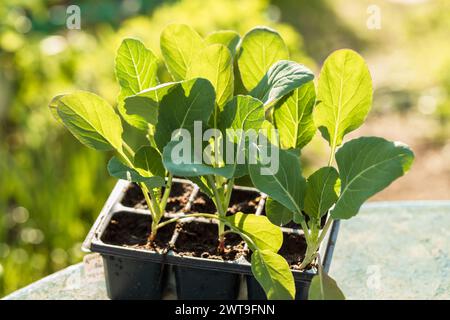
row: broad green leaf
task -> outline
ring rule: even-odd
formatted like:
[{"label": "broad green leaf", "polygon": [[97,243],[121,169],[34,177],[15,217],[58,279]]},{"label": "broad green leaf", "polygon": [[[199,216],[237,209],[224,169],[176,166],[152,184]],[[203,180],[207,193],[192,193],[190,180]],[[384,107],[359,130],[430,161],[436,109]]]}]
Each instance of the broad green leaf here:
[{"label": "broad green leaf", "polygon": [[256,188],[263,192],[290,210],[295,213],[300,213],[303,207],[304,199],[306,188],[306,184],[305,180],[302,176],[300,161],[299,157],[286,150],[279,149],[279,157],[278,166],[274,166],[272,162],[272,168],[259,162],[256,164],[249,164],[249,170],[252,181]]},{"label": "broad green leaf", "polygon": [[223,110],[224,105],[233,97],[234,86],[233,63],[230,51],[224,46],[220,44],[214,44],[202,49],[192,62],[186,74],[186,78],[201,78],[208,79],[214,87],[216,94],[216,100],[217,106],[214,111],[213,117],[217,122],[217,118],[219,111]]},{"label": "broad green leaf", "polygon": [[227,142],[234,144],[233,153],[226,153],[227,150],[225,146],[224,156],[226,156],[226,163],[233,165],[235,169],[234,177],[239,177],[248,174],[246,161],[248,157],[248,147],[251,139],[255,139],[256,142],[258,132],[262,126],[265,119],[264,109],[261,101],[250,96],[239,95],[235,97],[227,104],[219,116],[219,127],[226,136]]},{"label": "broad green leaf", "polygon": [[163,149],[163,162],[166,169],[174,175],[184,177],[196,177],[208,175],[217,175],[222,176],[228,179],[233,177],[235,170],[234,165],[221,165],[215,166],[204,161],[203,151],[205,147],[204,143],[199,153],[197,153],[191,140],[187,141],[180,135],[180,141],[174,140],[169,142]]},{"label": "broad green leaf", "polygon": [[367,66],[363,58],[357,53],[351,50],[345,49],[333,52],[326,60],[321,71],[318,83],[317,99],[318,103],[315,109],[314,116],[315,123],[321,132],[323,137],[327,140],[333,149],[338,146],[341,145],[344,135],[356,129],[362,125],[371,107],[372,101],[372,84],[370,74]]},{"label": "broad green leaf", "polygon": [[163,31],[161,35],[160,42],[161,51],[168,69],[170,73],[175,81],[185,80],[187,71],[189,68],[194,58],[204,46],[204,42],[200,35],[195,30],[188,26],[183,24],[169,24]]},{"label": "broad green leaf", "polygon": [[212,32],[206,36],[205,41],[206,44],[221,44],[225,46],[229,49],[230,52],[232,57],[234,57],[236,53],[238,42],[239,44],[240,38],[240,37],[238,33],[234,31],[230,30],[222,30],[220,31]]},{"label": "broad green leaf", "polygon": [[345,300],[345,296],[341,290],[338,286],[335,280],[322,271],[321,275],[315,275],[312,280],[309,290],[308,299],[311,300]]},{"label": "broad green leaf", "polygon": [[336,153],[336,159],[341,180],[341,190],[340,195],[330,215],[335,219],[348,219],[357,214],[362,204],[369,198],[378,192],[390,185],[393,181],[407,172],[412,164],[414,158],[414,154],[407,146],[400,143],[388,141],[382,138],[374,137],[362,137],[350,141],[344,144]]},{"label": "broad green leaf", "polygon": [[219,128],[224,131],[227,129],[239,130],[240,129],[244,131],[250,130],[254,130],[256,131],[260,129],[265,119],[264,109],[261,101],[250,96],[238,95],[233,98],[230,102],[229,101],[219,116]]},{"label": "broad green leaf", "polygon": [[58,96],[53,99],[50,105],[53,113],[56,107],[58,116],[71,133],[81,142],[87,146],[97,150],[105,151],[115,149],[121,152],[122,148],[122,139],[121,137],[123,130],[120,118],[109,104],[102,98],[94,94],[83,91],[78,91],[70,94]]},{"label": "broad green leaf", "polygon": [[193,135],[194,121],[199,121],[206,125],[214,108],[215,94],[214,89],[210,82],[205,79],[199,78],[181,82],[173,87],[161,100],[155,134],[155,140],[159,150],[163,150],[164,146],[170,141],[173,133],[178,129],[185,129]]},{"label": "broad green leaf", "polygon": [[264,27],[256,27],[248,32],[243,38],[239,49],[238,66],[243,84],[247,91],[254,89],[266,74],[270,67],[278,61],[289,58],[289,53],[287,47],[279,34],[274,30]]},{"label": "broad green leaf", "polygon": [[302,148],[312,140],[316,130],[314,123],[312,114],[316,99],[314,83],[311,80],[310,82],[297,89],[293,90],[290,94],[284,97],[276,103],[273,112],[273,118],[275,125],[279,132],[279,136],[281,148],[285,149],[298,148]]},{"label": "broad green leaf", "polygon": [[272,223],[276,225],[281,226],[285,225],[292,221],[293,217],[293,213],[283,205],[269,197],[266,201],[265,208],[266,214],[268,218]]},{"label": "broad green leaf", "polygon": [[125,113],[129,116],[131,116],[135,119],[139,119],[140,123],[145,123],[148,129],[148,125],[156,125],[158,117],[159,104],[163,97],[175,86],[179,84],[179,82],[168,82],[170,83],[165,83],[152,88],[146,89],[134,95],[125,98],[123,108]]},{"label": "broad green leaf", "polygon": [[109,174],[114,177],[118,179],[126,180],[131,182],[144,183],[150,188],[156,188],[164,186],[165,182],[164,178],[159,176],[145,177],[132,168],[129,167],[122,163],[118,158],[114,156],[110,160],[107,167]]},{"label": "broad green leaf", "polygon": [[227,222],[226,222],[232,229],[237,230],[242,234],[250,238],[256,247],[254,247],[252,243],[247,243],[252,250],[264,250],[276,252],[280,249],[283,241],[283,237],[281,229],[270,222],[266,216],[258,216],[254,214],[246,214],[239,212],[231,216],[224,218]]},{"label": "broad green leaf", "polygon": [[331,167],[323,167],[312,174],[307,180],[307,184],[304,211],[312,218],[319,219],[328,212],[328,211],[338,198],[338,195],[336,191],[336,184],[338,183],[339,175],[335,168]]},{"label": "broad green leaf", "polygon": [[148,49],[138,40],[128,38],[123,40],[118,50],[115,63],[116,76],[121,88],[118,99],[118,109],[123,118],[131,125],[142,130],[147,130],[148,126],[144,119],[136,115],[132,115],[127,113],[124,107],[124,99],[129,96],[133,95],[143,90],[158,85],[157,73],[158,65],[158,59],[154,53]]},{"label": "broad green leaf", "polygon": [[252,272],[256,279],[264,290],[268,300],[293,300],[295,296],[295,284],[293,276],[288,264],[282,256],[268,250],[255,250],[251,257],[251,266]]},{"label": "broad green leaf", "polygon": [[311,70],[310,70],[304,66],[292,61],[282,60],[277,62],[272,66],[270,68],[255,88],[250,93],[250,95],[262,101],[267,106],[273,102],[281,98],[285,95],[314,79],[314,75]]},{"label": "broad green leaf", "polygon": [[134,167],[139,174],[144,177],[149,177],[156,176],[165,177],[165,170],[162,161],[161,154],[154,148],[150,146],[142,146],[136,153],[134,157]]},{"label": "broad green leaf", "polygon": [[49,106],[51,113],[55,120],[57,120],[59,123],[64,124],[58,113],[58,103],[59,99],[63,97],[65,95],[58,95],[53,98],[50,103]]}]

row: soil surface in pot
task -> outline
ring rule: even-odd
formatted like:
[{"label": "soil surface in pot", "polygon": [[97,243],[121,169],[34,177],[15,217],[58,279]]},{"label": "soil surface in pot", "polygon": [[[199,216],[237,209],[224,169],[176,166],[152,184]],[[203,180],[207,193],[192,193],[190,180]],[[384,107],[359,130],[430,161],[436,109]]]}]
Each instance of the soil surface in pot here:
[{"label": "soil surface in pot", "polygon": [[[233,190],[232,194],[230,198],[230,202],[229,207],[227,211],[227,215],[231,215],[238,212],[249,213],[256,213],[257,208],[259,203],[261,199],[261,195],[257,192],[244,190]],[[216,209],[214,204],[212,200],[205,194],[203,192],[199,192],[195,198],[192,204],[190,212],[193,213],[215,213]]]},{"label": "soil surface in pot", "polygon": [[151,225],[151,219],[149,215],[136,214],[128,212],[117,212],[112,218],[101,240],[109,244],[141,249],[153,250],[161,253],[168,248],[168,244],[173,234],[175,228],[175,224],[170,224],[158,230],[157,236],[152,245],[148,245],[148,237],[150,233]]},{"label": "soil surface in pot", "polygon": [[279,252],[279,254],[283,256],[286,260],[292,269],[299,270],[299,267],[305,256],[307,246],[306,241],[303,235],[294,234],[290,233],[283,233],[283,244]]},{"label": "soil surface in pot", "polygon": [[245,244],[239,235],[233,233],[225,235],[225,249],[223,253],[218,253],[218,227],[216,224],[193,221],[194,222],[183,223],[179,231],[179,234],[174,246],[173,251],[181,256],[201,257],[202,258],[227,261],[234,260],[245,254],[247,252],[244,248]]},{"label": "soil surface in pot", "polygon": [[[189,184],[183,183],[173,183],[170,195],[167,202],[166,208],[166,212],[172,213],[181,212],[188,202],[189,201],[189,197],[193,190],[193,186]],[[132,183],[126,191],[124,196],[121,202],[122,205],[129,207],[147,209],[148,207],[144,198],[144,196],[139,186],[134,183]]]}]

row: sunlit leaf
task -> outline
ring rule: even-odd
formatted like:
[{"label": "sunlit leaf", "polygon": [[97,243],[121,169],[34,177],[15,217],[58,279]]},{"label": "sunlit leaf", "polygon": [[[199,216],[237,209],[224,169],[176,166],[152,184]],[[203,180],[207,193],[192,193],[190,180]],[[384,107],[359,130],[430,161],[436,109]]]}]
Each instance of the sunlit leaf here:
[{"label": "sunlit leaf", "polygon": [[265,75],[271,66],[280,60],[288,59],[289,55],[288,50],[282,38],[276,31],[266,27],[256,27],[244,35],[239,49],[238,58],[238,65],[242,81],[247,91],[254,89]]},{"label": "sunlit leaf", "polygon": [[283,257],[269,250],[255,250],[251,257],[251,264],[252,272],[256,279],[264,290],[268,299],[271,300],[292,300],[295,296],[295,284],[293,276],[288,264]]},{"label": "sunlit leaf", "polygon": [[112,107],[102,98],[94,94],[83,91],[78,91],[70,94],[57,96],[51,103],[52,113],[56,109],[59,117],[64,124],[75,137],[85,145],[94,149],[103,151],[115,149],[119,151],[122,150],[122,140],[121,136],[123,131],[120,118],[114,111]]},{"label": "sunlit leaf", "polygon": [[343,49],[334,52],[327,58],[320,73],[317,96],[318,103],[315,109],[314,116],[315,123],[321,132],[323,136],[333,148],[341,144],[344,135],[358,128],[364,121],[371,107],[372,101],[372,82],[368,68],[363,58],[357,53],[351,50]]},{"label": "sunlit leaf", "polygon": [[275,104],[273,112],[273,117],[275,125],[279,132],[279,136],[281,148],[286,149],[297,148],[301,148],[311,141],[315,133],[316,129],[314,123],[312,114],[316,99],[314,83],[311,81],[301,87],[292,91],[290,94],[284,97]]},{"label": "sunlit leaf", "polygon": [[206,38],[205,39],[205,43],[208,44],[221,44],[225,46],[229,49],[230,52],[232,57],[234,57],[236,53],[238,42],[239,44],[240,38],[240,37],[238,33],[232,30],[222,30],[220,31],[213,32],[209,34],[208,34]]},{"label": "sunlit leaf", "polygon": [[169,24],[163,31],[161,35],[160,42],[161,51],[168,69],[174,80],[178,81],[186,79],[186,74],[194,58],[204,46],[204,42],[200,35],[193,29],[189,26],[182,24]]},{"label": "sunlit leaf", "polygon": [[254,247],[252,243],[247,243],[252,250],[266,250],[276,252],[280,249],[283,241],[283,237],[281,229],[270,222],[266,216],[258,216],[254,214],[246,214],[239,212],[235,214],[224,218],[229,226],[250,238],[256,247]]},{"label": "sunlit leaf", "polygon": [[189,79],[194,78],[204,78],[209,80],[215,89],[217,106],[214,111],[213,116],[214,124],[216,124],[218,114],[223,108],[226,103],[233,97],[234,85],[233,63],[230,51],[224,46],[220,44],[214,44],[208,46],[199,52],[199,53],[189,66],[186,77]]},{"label": "sunlit leaf", "polygon": [[127,38],[123,40],[118,50],[115,63],[116,76],[121,87],[118,102],[118,110],[124,119],[133,126],[146,131],[148,127],[146,120],[137,115],[127,113],[124,107],[124,99],[129,96],[134,95],[143,90],[158,85],[157,73],[158,65],[158,59],[155,54],[144,46],[139,40]]}]

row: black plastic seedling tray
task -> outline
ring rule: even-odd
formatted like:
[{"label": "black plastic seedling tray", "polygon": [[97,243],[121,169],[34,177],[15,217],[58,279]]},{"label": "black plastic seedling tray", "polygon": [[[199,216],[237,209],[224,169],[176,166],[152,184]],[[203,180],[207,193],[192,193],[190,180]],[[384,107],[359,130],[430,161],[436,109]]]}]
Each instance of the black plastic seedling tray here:
[{"label": "black plastic seedling tray", "polygon": [[[265,295],[262,289],[252,275],[250,264],[244,256],[232,261],[226,261],[178,255],[170,248],[163,253],[109,244],[101,240],[111,220],[115,214],[124,213],[139,215],[147,215],[151,219],[149,211],[142,209],[137,209],[124,206],[121,202],[130,184],[128,181],[119,180],[83,243],[83,250],[100,253],[103,258],[108,296],[112,299],[161,299],[166,291],[169,278],[175,279],[177,299],[235,299],[239,298],[256,299],[265,299]],[[334,221],[330,232],[320,249],[324,270],[328,271],[330,266],[339,227],[339,221]],[[312,278],[315,274],[315,270],[300,271],[293,270],[297,293],[296,299],[306,299],[309,286]],[[214,220],[190,217],[179,221],[184,224],[194,221],[215,224]],[[265,202],[266,196],[262,193],[255,214],[261,214]],[[198,187],[193,184],[193,190],[186,206],[191,206],[194,198],[199,191]],[[180,229],[175,227],[170,243],[174,244],[178,237]],[[236,192],[258,192],[251,188],[235,187]],[[302,230],[283,228],[283,233],[295,233],[302,234]],[[166,213],[167,218],[188,214],[182,212],[173,214]],[[175,183],[192,183],[188,181],[176,179]]]}]

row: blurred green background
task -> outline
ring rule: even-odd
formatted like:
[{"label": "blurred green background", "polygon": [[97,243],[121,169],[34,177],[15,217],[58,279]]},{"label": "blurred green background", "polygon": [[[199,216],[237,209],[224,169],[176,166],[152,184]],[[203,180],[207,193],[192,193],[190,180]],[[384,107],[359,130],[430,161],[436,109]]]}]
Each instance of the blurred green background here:
[{"label": "blurred green background", "polygon": [[[369,63],[375,87],[375,103],[366,125],[352,135],[375,134],[394,140],[401,140],[411,145],[416,154],[417,160],[411,172],[373,200],[428,199],[450,199],[450,41],[450,2],[445,0],[390,0],[351,1],[347,0],[213,0],[166,0],[82,1],[2,0],[0,7],[0,297],[61,268],[81,260],[80,245],[115,182],[106,173],[105,165],[109,155],[89,150],[80,144],[52,118],[47,106],[53,95],[78,89],[96,92],[114,104],[118,93],[113,71],[115,52],[124,36],[138,37],[155,52],[159,54],[159,33],[170,22],[189,23],[203,35],[218,29],[235,29],[242,35],[255,25],[267,25],[275,28],[282,34],[292,53],[292,59],[305,64],[318,72],[325,57],[334,49],[349,47],[360,51]],[[322,164],[328,150],[317,136],[304,152],[310,167]],[[70,30],[66,28],[67,6],[77,4],[81,10],[81,30]]]}]

